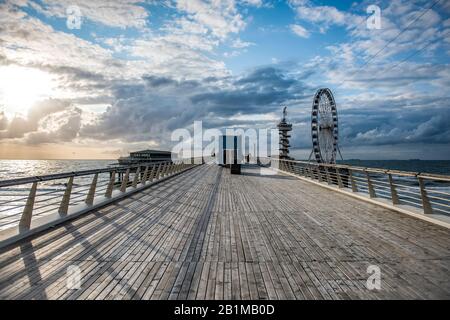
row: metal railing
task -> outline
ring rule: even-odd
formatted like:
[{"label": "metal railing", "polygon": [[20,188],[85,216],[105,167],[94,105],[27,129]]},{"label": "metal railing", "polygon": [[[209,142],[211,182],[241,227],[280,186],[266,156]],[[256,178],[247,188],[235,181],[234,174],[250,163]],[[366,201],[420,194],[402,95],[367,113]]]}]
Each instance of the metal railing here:
[{"label": "metal railing", "polygon": [[262,162],[272,167],[285,172],[299,176],[349,192],[364,195],[374,200],[381,200],[380,202],[388,203],[394,206],[408,206],[412,209],[419,210],[427,215],[436,214],[450,216],[450,176],[430,174],[425,173],[378,169],[335,164],[321,164],[312,162],[276,159],[265,158]]},{"label": "metal railing", "polygon": [[32,223],[35,219],[53,214],[62,218],[82,210],[87,211],[91,208],[124,196],[142,188],[149,184],[176,174],[195,166],[194,162],[191,158],[188,164],[186,161],[165,162],[138,164],[126,166],[115,166],[99,169],[54,174],[0,181],[0,230],[18,227],[18,233],[27,233],[32,227]]}]

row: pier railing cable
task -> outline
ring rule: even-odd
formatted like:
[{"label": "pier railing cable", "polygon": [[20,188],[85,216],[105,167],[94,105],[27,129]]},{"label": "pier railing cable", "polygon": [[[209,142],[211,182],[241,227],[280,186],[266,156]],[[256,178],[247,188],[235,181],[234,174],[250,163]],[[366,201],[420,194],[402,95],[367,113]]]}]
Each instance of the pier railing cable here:
[{"label": "pier railing cable", "polygon": [[421,213],[427,215],[441,215],[450,217],[450,176],[424,173],[361,167],[337,164],[321,164],[313,162],[266,158],[263,162],[271,167],[290,174],[347,192],[367,197],[374,201],[409,210],[415,213]]},{"label": "pier railing cable", "polygon": [[61,218],[86,212],[133,193],[159,181],[163,180],[194,167],[199,162],[192,159],[184,160],[163,162],[143,163],[126,166],[112,166],[105,168],[53,174],[0,181],[0,246],[11,237],[21,238],[20,235],[28,234],[33,229],[43,224],[37,220],[42,217],[46,225]]}]

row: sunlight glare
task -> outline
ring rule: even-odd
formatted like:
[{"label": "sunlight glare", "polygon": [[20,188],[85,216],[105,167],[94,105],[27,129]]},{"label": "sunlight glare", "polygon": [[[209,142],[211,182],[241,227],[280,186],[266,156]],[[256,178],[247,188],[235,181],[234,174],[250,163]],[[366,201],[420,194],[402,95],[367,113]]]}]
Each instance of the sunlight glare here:
[{"label": "sunlight glare", "polygon": [[54,85],[50,74],[37,69],[11,65],[0,67],[0,106],[3,106],[6,113],[13,114],[21,113],[22,114],[26,114],[27,112],[37,101],[51,97],[52,91]]}]

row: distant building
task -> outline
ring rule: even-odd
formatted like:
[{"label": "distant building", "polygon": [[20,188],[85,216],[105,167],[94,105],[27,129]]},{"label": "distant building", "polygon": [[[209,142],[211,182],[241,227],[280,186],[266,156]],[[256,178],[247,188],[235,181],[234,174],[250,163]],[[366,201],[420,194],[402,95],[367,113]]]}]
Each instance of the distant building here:
[{"label": "distant building", "polygon": [[171,161],[172,160],[170,151],[152,150],[144,150],[133,152],[132,151],[128,157],[119,157],[118,161],[120,165],[127,165],[143,163],[167,161]]},{"label": "distant building", "polygon": [[289,157],[289,149],[290,145],[289,142],[289,138],[292,136],[288,133],[293,130],[292,129],[292,124],[288,123],[287,122],[286,118],[287,114],[287,107],[284,107],[283,112],[283,117],[277,126],[279,131],[279,158],[282,159],[291,159],[291,157]]}]

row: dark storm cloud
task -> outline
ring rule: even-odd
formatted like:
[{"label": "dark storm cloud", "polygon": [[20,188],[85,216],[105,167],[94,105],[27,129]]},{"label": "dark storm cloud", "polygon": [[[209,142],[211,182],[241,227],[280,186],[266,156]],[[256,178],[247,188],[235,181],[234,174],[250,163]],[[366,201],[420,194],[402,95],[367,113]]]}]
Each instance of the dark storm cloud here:
[{"label": "dark storm cloud", "polygon": [[450,143],[450,111],[448,107],[428,107],[411,109],[406,107],[399,112],[386,110],[379,111],[372,109],[364,114],[354,113],[350,110],[343,112],[340,118],[341,131],[341,136],[344,143],[355,143],[361,145],[378,145],[402,143]]},{"label": "dark storm cloud", "polygon": [[[312,72],[307,72],[294,77],[282,69],[271,67],[261,67],[241,77],[229,79],[225,87],[216,84],[224,79],[211,79],[201,82],[185,82],[167,77],[146,75],[141,83],[122,83],[111,86],[116,102],[94,123],[81,128],[81,136],[102,140],[119,139],[131,142],[147,141],[151,140],[167,145],[172,131],[178,128],[188,127],[196,120],[203,120],[203,128],[221,128],[234,126],[247,127],[258,126],[275,127],[275,121],[263,120],[230,120],[235,115],[262,114],[279,110],[282,105],[289,104],[290,119],[294,124],[292,146],[298,148],[309,148],[311,144],[310,131],[310,103],[315,88],[308,87],[305,83]],[[378,100],[358,100],[338,101],[340,144],[343,146],[429,143],[450,143],[449,119],[450,109],[446,107],[447,99],[440,97],[423,97],[419,96],[406,99],[386,98]]]},{"label": "dark storm cloud", "polygon": [[[417,144],[423,143],[428,144],[441,144],[450,143],[450,110],[448,106],[448,99],[444,97],[430,99],[425,97],[399,100],[389,100],[367,101],[361,100],[354,104],[356,107],[349,108],[343,103],[342,109],[338,100],[339,136],[339,144],[343,147],[370,146],[377,146],[401,144],[410,144],[412,148]],[[294,124],[291,145],[295,148],[311,148],[310,125],[310,117],[309,113],[298,115],[290,119]]]},{"label": "dark storm cloud", "polygon": [[207,110],[223,116],[231,116],[239,113],[243,114],[266,113],[280,108],[280,105],[289,101],[303,97],[308,88],[303,82],[304,78],[299,79],[288,76],[285,71],[272,67],[264,67],[255,70],[247,75],[234,81],[230,89],[223,90],[217,89],[211,92],[197,94],[192,96],[191,100],[194,105],[201,105],[207,108]]},{"label": "dark storm cloud", "polygon": [[102,140],[119,139],[130,142],[145,141],[154,140],[158,141],[166,135],[167,129],[170,123],[174,121],[178,124],[186,122],[176,120],[183,117],[183,113],[189,113],[190,110],[183,108],[186,102],[182,102],[183,98],[179,96],[175,95],[173,91],[165,94],[150,90],[147,87],[139,85],[127,85],[115,88],[114,92],[121,97],[114,102],[99,118],[95,123],[86,125],[81,129],[81,136]]},{"label": "dark storm cloud", "polygon": [[176,81],[170,78],[166,77],[161,77],[150,75],[146,75],[148,76],[143,76],[143,79],[147,82],[149,86],[156,88],[161,87],[176,85],[177,83]]},{"label": "dark storm cloud", "polygon": [[288,76],[283,70],[271,67],[258,68],[243,77],[227,80],[227,90],[223,90],[219,87],[210,84],[225,80],[216,78],[205,81],[184,81],[160,76],[148,75],[142,78],[142,83],[126,83],[116,84],[111,87],[116,102],[102,114],[96,123],[85,125],[81,130],[80,136],[103,140],[114,139],[120,139],[132,142],[155,140],[161,142],[168,142],[172,130],[190,126],[196,120],[203,120],[205,128],[230,126],[237,123],[244,126],[253,123],[252,121],[230,121],[228,117],[239,114],[264,113],[280,108],[280,104],[299,97],[303,95],[306,87],[301,80]]},{"label": "dark storm cloud", "polygon": [[175,80],[169,77],[157,76],[151,75],[147,75],[142,77],[142,78],[150,88],[153,88],[174,87],[190,88],[192,89],[200,86],[202,84],[198,81],[192,80]]}]

